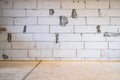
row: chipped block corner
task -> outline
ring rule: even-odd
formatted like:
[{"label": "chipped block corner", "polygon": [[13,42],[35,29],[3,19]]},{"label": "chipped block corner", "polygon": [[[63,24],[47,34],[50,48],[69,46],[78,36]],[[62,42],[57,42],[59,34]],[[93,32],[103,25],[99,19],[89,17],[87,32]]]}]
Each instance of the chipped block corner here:
[{"label": "chipped block corner", "polygon": [[66,0],[32,0],[0,0],[0,31],[4,31],[5,32],[0,32],[0,60],[120,60],[120,0],[82,0],[78,1]]}]

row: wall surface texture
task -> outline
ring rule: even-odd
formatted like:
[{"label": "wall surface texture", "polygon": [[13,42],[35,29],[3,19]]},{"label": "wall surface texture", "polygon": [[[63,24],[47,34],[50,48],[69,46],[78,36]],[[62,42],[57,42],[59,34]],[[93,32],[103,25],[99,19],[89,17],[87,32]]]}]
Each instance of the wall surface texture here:
[{"label": "wall surface texture", "polygon": [[[2,61],[4,56],[7,60],[120,60],[120,0],[73,0],[75,1],[69,0],[0,0],[0,27],[6,28],[8,30],[5,32],[0,33],[0,58]],[[65,27],[60,25],[60,16],[65,16],[68,20],[68,22]],[[73,14],[77,14],[77,18],[73,18],[71,17],[73,8],[77,11]],[[53,14],[52,12],[50,16],[50,9],[53,9]]]}]

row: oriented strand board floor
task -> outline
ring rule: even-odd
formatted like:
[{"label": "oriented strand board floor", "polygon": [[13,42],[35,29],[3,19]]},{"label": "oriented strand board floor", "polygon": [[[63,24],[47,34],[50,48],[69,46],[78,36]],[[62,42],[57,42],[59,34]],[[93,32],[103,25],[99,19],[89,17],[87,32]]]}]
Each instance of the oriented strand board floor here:
[{"label": "oriented strand board floor", "polygon": [[0,61],[0,80],[120,80],[120,62],[99,62],[81,61]]}]

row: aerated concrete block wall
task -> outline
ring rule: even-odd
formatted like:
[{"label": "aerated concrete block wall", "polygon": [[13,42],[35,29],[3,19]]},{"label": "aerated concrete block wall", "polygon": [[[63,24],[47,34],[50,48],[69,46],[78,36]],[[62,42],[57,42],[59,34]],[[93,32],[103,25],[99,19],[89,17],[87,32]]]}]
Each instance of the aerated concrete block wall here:
[{"label": "aerated concrete block wall", "polygon": [[[8,60],[120,60],[120,36],[104,36],[105,31],[106,32],[111,33],[120,33],[120,0],[66,0],[0,0],[0,27],[6,28],[8,30],[5,32],[0,33],[0,59],[2,60],[7,60],[2,58],[7,55]],[[60,23],[59,16],[66,16],[68,19],[68,24],[65,25],[67,26],[60,26]],[[77,14],[77,18],[73,18],[71,17],[72,11],[72,9],[76,9]],[[49,9],[53,9],[54,10],[54,14],[53,15],[49,15]],[[57,43],[56,40],[56,34],[58,34],[57,37]],[[98,29],[97,25],[98,27],[99,25],[99,31]],[[9,33],[10,35],[7,34]]]}]

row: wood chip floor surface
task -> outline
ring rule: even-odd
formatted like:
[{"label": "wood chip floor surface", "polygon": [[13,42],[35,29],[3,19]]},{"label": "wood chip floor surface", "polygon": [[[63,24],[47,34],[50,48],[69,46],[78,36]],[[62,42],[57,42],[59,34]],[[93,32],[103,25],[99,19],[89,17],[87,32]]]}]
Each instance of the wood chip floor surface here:
[{"label": "wood chip floor surface", "polygon": [[105,62],[96,61],[98,62],[92,61],[0,61],[0,80],[120,80],[120,62]]}]

